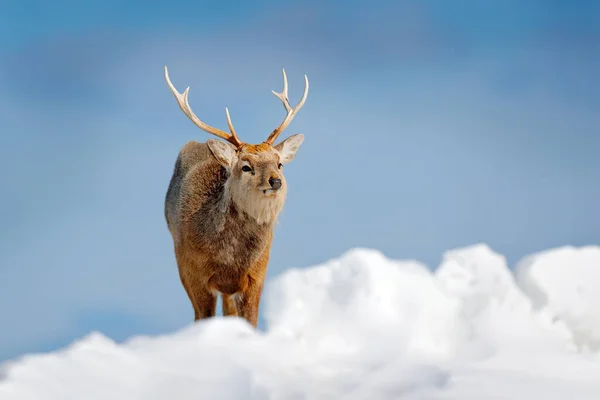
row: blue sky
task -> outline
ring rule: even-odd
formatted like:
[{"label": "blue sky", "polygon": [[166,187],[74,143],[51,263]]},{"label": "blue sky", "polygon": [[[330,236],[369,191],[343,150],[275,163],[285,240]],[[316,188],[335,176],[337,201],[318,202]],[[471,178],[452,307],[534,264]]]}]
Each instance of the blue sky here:
[{"label": "blue sky", "polygon": [[0,359],[64,345],[92,330],[99,330],[119,341],[132,335],[168,332],[190,323],[193,313],[178,278],[170,237],[163,219],[163,200],[178,149],[187,141],[208,139],[180,112],[163,79],[163,65],[168,65],[172,81],[181,90],[190,85],[190,102],[195,112],[211,125],[226,128],[224,108],[228,106],[238,133],[245,141],[260,142],[283,119],[283,109],[270,90],[281,90],[281,68],[287,68],[292,103],[300,99],[304,73],[311,85],[307,103],[283,136],[302,131],[307,137],[295,160],[286,169],[290,195],[274,242],[269,277],[289,267],[302,267],[326,261],[355,246],[377,248],[390,257],[418,259],[435,268],[446,249],[484,242],[506,256],[511,265],[526,254],[555,246],[597,244],[600,237],[600,112],[600,32],[598,3],[545,1],[413,1],[207,2],[27,1],[4,1],[0,14],[0,156],[3,220],[0,247]]}]

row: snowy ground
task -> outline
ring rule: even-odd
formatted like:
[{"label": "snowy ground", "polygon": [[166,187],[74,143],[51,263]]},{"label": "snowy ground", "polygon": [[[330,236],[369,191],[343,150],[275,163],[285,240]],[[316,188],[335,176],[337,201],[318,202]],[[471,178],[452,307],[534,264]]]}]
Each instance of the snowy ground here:
[{"label": "snowy ground", "polygon": [[60,352],[25,357],[8,364],[0,370],[0,400],[25,399],[179,399],[371,399],[535,399],[600,399],[600,264],[600,247],[555,249],[525,258],[512,274],[503,257],[480,245],[448,252],[433,274],[418,262],[390,260],[373,250],[357,249],[317,267],[287,271],[266,286],[263,308],[270,329],[265,333],[256,333],[241,320],[217,318],[162,337],[137,337],[120,346],[96,332]]}]

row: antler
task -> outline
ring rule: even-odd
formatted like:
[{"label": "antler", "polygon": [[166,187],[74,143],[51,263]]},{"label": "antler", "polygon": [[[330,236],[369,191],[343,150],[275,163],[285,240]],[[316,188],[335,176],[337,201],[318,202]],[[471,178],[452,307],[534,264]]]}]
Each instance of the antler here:
[{"label": "antler", "polygon": [[282,101],[283,105],[287,112],[286,116],[282,123],[271,133],[265,143],[272,145],[282,131],[286,129],[295,116],[297,112],[301,109],[305,102],[308,92],[309,85],[307,76],[305,74],[305,89],[302,97],[299,103],[293,108],[291,107],[288,96],[288,84],[285,69],[282,70],[283,73],[284,85],[283,91],[279,94],[274,91],[271,92]]},{"label": "antler", "polygon": [[180,108],[183,112],[196,126],[205,131],[226,140],[239,148],[244,144],[238,137],[232,124],[228,109],[226,107],[226,116],[229,129],[232,134],[227,134],[226,132],[210,126],[202,122],[193,112],[188,102],[189,86],[183,93],[179,93],[171,82],[168,73],[167,67],[165,65],[165,78],[170,89],[175,97]]}]

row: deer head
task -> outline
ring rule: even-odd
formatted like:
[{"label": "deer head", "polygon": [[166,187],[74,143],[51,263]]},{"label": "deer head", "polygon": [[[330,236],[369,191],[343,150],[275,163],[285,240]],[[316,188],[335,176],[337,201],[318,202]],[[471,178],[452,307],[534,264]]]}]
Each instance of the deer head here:
[{"label": "deer head", "polygon": [[288,85],[285,70],[283,72],[284,85],[281,93],[272,91],[274,95],[280,99],[286,111],[286,115],[282,123],[275,129],[271,133],[265,141],[259,144],[249,144],[240,140],[233,126],[228,109],[225,108],[229,134],[223,131],[203,123],[193,112],[188,102],[189,86],[183,93],[179,93],[170,81],[167,68],[165,65],[165,79],[181,110],[197,127],[224,140],[208,139],[206,143],[215,158],[230,174],[225,186],[226,193],[237,206],[261,223],[271,222],[275,219],[283,207],[287,192],[287,185],[282,166],[292,161],[304,139],[304,134],[295,134],[275,145],[274,142],[287,127],[304,104],[308,93],[308,80],[305,74],[305,87],[303,95],[298,104],[292,108],[288,96]]}]

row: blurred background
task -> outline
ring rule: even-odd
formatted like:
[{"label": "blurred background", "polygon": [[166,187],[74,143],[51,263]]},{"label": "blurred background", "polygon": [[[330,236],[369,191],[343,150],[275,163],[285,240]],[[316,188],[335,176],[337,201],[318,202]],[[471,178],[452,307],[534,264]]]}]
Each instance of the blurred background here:
[{"label": "blurred background", "polygon": [[296,103],[302,94],[304,73],[311,82],[307,103],[281,138],[301,131],[306,139],[294,161],[285,168],[290,194],[276,233],[268,277],[287,269],[322,263],[354,247],[376,248],[392,258],[417,259],[435,269],[445,250],[483,242],[506,257],[511,265],[527,254],[556,246],[600,243],[600,23],[600,3],[589,1],[331,1],[185,1],[173,2],[97,0],[79,1],[7,0],[0,2],[0,210],[0,361],[30,352],[53,350],[96,329],[118,341],[139,334],[166,333],[192,323],[193,311],[178,278],[170,235],[163,218],[163,202],[178,150],[188,141],[209,139],[181,113],[164,80],[163,67],[167,64],[173,84],[181,91],[190,86],[190,104],[197,115],[210,125],[226,129],[225,106],[230,110],[235,127],[244,141],[261,142],[284,118],[283,106],[270,91],[282,89],[281,69],[286,68],[291,103]]}]

